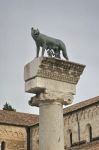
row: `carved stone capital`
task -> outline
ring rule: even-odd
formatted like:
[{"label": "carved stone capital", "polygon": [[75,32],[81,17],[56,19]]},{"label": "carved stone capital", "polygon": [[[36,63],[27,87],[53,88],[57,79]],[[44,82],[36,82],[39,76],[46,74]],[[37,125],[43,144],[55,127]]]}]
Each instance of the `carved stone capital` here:
[{"label": "carved stone capital", "polygon": [[37,106],[38,107],[40,103],[44,102],[42,103],[46,102],[44,103],[48,102],[49,103],[58,102],[64,105],[67,105],[72,103],[73,97],[74,94],[72,93],[66,92],[68,93],[61,93],[63,92],[59,93],[58,93],[54,91],[55,92],[51,91],[46,91],[46,92],[38,94],[35,95],[37,96],[31,97],[31,99],[29,101],[29,105],[33,106]]}]

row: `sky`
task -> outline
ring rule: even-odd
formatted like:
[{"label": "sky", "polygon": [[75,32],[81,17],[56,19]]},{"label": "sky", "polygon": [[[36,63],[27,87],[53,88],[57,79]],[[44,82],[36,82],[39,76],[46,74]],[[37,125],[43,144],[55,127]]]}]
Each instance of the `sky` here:
[{"label": "sky", "polygon": [[39,108],[29,106],[28,101],[33,94],[25,93],[24,84],[24,68],[25,64],[26,64],[34,59],[36,55],[36,46],[31,36],[31,27],[38,28],[41,33],[60,39],[66,44],[67,51],[69,60],[74,62],[79,63],[86,65],[86,67],[77,85],[76,94],[74,98],[73,104],[82,101],[99,95],[99,0],[41,0],[43,1],[37,0],[0,0],[0,109],[2,109],[3,105],[7,102],[13,106],[18,112],[35,113],[39,112]]}]

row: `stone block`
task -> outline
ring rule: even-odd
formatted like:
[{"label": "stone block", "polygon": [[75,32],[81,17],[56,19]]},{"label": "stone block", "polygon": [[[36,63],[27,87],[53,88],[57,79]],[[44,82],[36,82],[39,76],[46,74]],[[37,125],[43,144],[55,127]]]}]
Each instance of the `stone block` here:
[{"label": "stone block", "polygon": [[[52,58],[44,57],[38,57],[40,58],[36,58],[25,66],[24,69],[25,90],[25,91],[29,93],[39,94],[39,100],[44,100],[44,97],[46,97],[46,100],[55,100],[53,99],[62,100],[60,101],[64,104],[68,104],[72,103],[73,97],[76,93],[76,85],[82,73],[85,66],[83,65],[72,62],[69,61]],[[32,104],[35,105],[33,104],[37,101],[38,97],[34,97],[33,99],[32,97]],[[42,93],[44,94],[41,94]]]}]

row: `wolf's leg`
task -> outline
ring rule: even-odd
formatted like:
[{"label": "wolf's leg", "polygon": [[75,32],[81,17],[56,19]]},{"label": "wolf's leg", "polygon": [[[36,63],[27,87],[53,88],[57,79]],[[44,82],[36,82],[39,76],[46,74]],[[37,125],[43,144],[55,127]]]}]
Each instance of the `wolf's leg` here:
[{"label": "wolf's leg", "polygon": [[42,56],[44,56],[44,53],[47,46],[46,45],[45,43],[44,46],[42,48]]},{"label": "wolf's leg", "polygon": [[40,46],[37,46],[36,57],[39,57]]},{"label": "wolf's leg", "polygon": [[60,58],[60,50],[57,48],[59,47],[55,48],[55,56],[56,58]]}]

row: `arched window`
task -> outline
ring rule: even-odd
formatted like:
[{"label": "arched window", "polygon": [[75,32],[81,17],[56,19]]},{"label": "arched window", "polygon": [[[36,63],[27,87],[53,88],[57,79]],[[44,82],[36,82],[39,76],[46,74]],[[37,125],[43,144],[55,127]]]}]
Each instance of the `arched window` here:
[{"label": "arched window", "polygon": [[90,143],[92,140],[92,128],[93,127],[89,126],[89,133]]},{"label": "arched window", "polygon": [[3,140],[1,143],[1,148],[0,146],[1,149],[0,150],[5,150],[5,142]]},{"label": "arched window", "polygon": [[86,140],[87,142],[91,142],[92,140],[92,128],[90,124],[87,124],[86,129],[87,129],[86,134]]},{"label": "arched window", "polygon": [[71,147],[72,145],[72,131],[69,129],[67,132],[67,138],[68,136],[67,143],[67,147]]},{"label": "arched window", "polygon": [[70,146],[72,146],[72,131],[70,134]]}]

